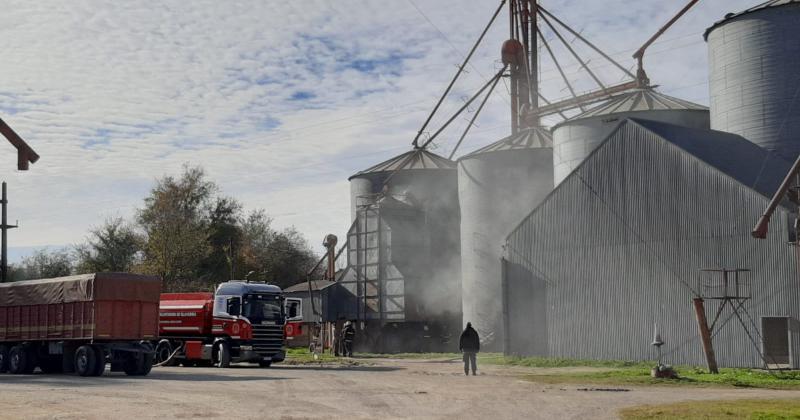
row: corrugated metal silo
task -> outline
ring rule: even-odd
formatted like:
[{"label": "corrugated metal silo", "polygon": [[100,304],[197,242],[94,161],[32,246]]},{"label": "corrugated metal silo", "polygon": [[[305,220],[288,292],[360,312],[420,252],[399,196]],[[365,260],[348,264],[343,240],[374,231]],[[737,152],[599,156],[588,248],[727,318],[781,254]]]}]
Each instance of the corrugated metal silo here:
[{"label": "corrugated metal silo", "polygon": [[373,166],[350,177],[351,195],[351,218],[355,220],[358,207],[365,205],[374,201],[377,194],[383,192],[385,181],[391,176],[390,182],[386,185],[389,194],[412,194],[419,200],[426,202],[437,202],[436,198],[449,193],[455,194],[456,188],[455,162],[428,151],[420,149],[416,149],[397,156]]},{"label": "corrugated metal silo", "polygon": [[660,121],[693,128],[709,128],[709,109],[701,105],[659,93],[650,88],[643,88],[627,92],[605,103],[578,115],[555,126],[553,130],[553,161],[555,186],[560,184],[598,145],[604,141],[621,122],[627,118],[635,118]]},{"label": "corrugated metal silo", "polygon": [[705,36],[709,46],[711,128],[738,134],[770,151],[775,151],[787,159],[794,160],[800,152],[800,96],[800,0],[772,0],[736,14],[730,14],[707,30]]},{"label": "corrugated metal silo", "polygon": [[456,163],[423,149],[415,149],[374,166],[351,177],[351,197],[354,222],[348,234],[348,267],[354,274],[342,282],[358,299],[358,319],[381,322],[367,327],[377,346],[384,351],[397,351],[401,347],[411,352],[425,347],[419,343],[433,323],[457,329],[461,321],[459,217]]},{"label": "corrugated metal silo", "polygon": [[552,140],[548,131],[540,127],[521,131],[460,158],[458,164],[458,180],[461,217],[461,247],[462,303],[463,319],[472,323],[477,330],[485,347],[496,350],[502,349],[503,339],[503,304],[501,263],[502,247],[505,237],[523,217],[540,203],[553,188],[552,169]]}]

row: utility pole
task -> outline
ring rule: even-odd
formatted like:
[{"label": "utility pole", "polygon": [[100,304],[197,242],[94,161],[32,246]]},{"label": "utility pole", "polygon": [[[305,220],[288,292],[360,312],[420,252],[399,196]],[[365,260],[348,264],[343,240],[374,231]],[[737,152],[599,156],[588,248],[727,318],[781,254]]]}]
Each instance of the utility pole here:
[{"label": "utility pole", "polygon": [[5,181],[2,184],[2,199],[0,202],[2,205],[2,218],[0,226],[0,230],[2,231],[2,237],[0,269],[0,283],[8,281],[8,269],[7,246],[7,233],[8,229],[17,228],[17,225],[8,225],[7,220],[7,185]]}]

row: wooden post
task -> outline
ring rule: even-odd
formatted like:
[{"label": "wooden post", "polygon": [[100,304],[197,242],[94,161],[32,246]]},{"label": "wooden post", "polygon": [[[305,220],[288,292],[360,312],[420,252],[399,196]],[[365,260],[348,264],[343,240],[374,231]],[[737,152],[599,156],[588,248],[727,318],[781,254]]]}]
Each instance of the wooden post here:
[{"label": "wooden post", "polygon": [[701,298],[694,298],[693,301],[698,325],[704,351],[706,356],[708,368],[710,373],[717,374],[719,373],[714,351],[710,332],[704,308],[704,300]]}]

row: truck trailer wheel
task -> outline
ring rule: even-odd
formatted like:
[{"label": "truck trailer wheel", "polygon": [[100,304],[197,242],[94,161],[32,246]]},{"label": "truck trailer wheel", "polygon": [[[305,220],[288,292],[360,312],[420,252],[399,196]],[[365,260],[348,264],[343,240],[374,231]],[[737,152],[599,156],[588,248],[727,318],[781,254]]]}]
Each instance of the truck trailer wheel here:
[{"label": "truck trailer wheel", "polygon": [[142,376],[147,376],[151,372],[154,362],[154,354],[143,354],[143,363],[140,368],[139,375]]},{"label": "truck trailer wheel", "polygon": [[216,350],[213,358],[215,366],[219,368],[226,368],[230,367],[231,359],[231,354],[230,347],[228,343],[223,341],[216,346]]},{"label": "truck trailer wheel", "polygon": [[8,369],[10,373],[15,374],[21,374],[25,373],[28,367],[28,358],[29,354],[23,346],[18,345],[11,348],[9,352],[8,363]]},{"label": "truck trailer wheel", "polygon": [[82,345],[75,351],[75,372],[80,376],[90,376],[97,370],[97,358],[94,349],[88,345]]},{"label": "truck trailer wheel", "polygon": [[5,373],[9,370],[8,369],[9,347],[6,345],[0,345],[0,373]]},{"label": "truck trailer wheel", "polygon": [[149,374],[152,368],[154,355],[153,354],[137,353],[131,353],[126,359],[123,365],[123,369],[126,374],[130,376],[145,376]]}]

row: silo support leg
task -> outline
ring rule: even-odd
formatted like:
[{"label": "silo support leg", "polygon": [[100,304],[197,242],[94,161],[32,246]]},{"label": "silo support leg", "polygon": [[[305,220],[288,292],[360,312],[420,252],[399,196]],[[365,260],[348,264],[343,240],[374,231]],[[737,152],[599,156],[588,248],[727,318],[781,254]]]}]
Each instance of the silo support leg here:
[{"label": "silo support leg", "polygon": [[710,329],[709,329],[704,307],[704,300],[701,298],[694,298],[693,301],[700,334],[704,351],[707,361],[708,368],[710,373],[717,374],[719,373],[712,342]]}]

